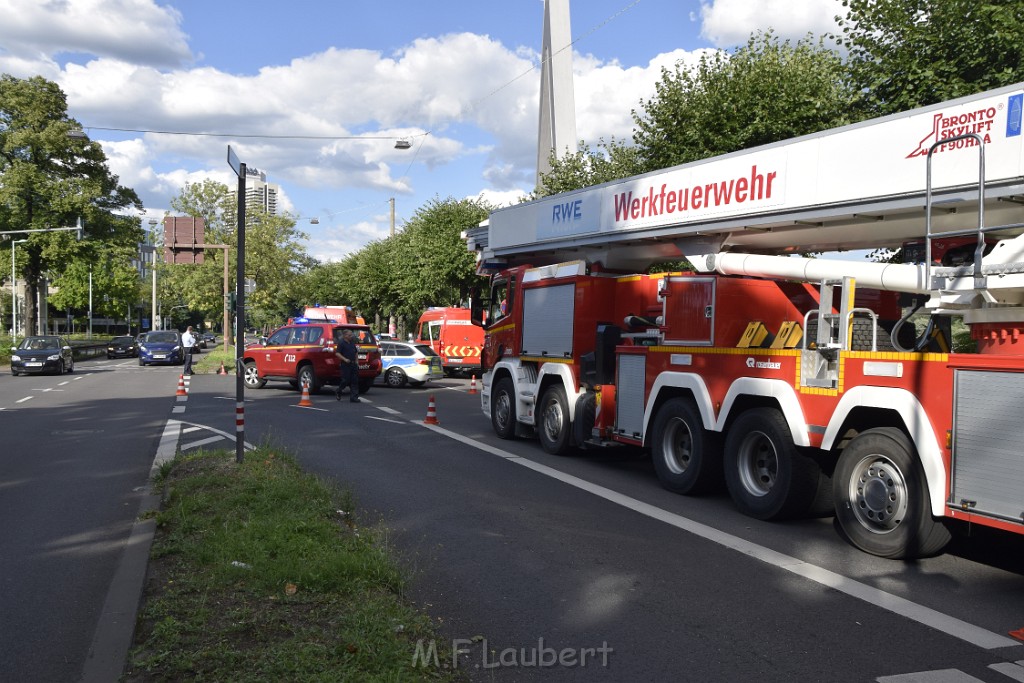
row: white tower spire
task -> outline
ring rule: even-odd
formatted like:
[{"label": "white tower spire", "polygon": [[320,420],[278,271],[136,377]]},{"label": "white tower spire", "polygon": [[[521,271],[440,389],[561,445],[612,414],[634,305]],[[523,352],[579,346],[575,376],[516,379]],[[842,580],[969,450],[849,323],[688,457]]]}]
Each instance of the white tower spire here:
[{"label": "white tower spire", "polygon": [[541,74],[537,172],[538,185],[541,175],[550,171],[549,157],[553,151],[557,158],[576,151],[577,142],[572,66],[572,57],[569,0],[545,0],[543,33],[541,55]]}]

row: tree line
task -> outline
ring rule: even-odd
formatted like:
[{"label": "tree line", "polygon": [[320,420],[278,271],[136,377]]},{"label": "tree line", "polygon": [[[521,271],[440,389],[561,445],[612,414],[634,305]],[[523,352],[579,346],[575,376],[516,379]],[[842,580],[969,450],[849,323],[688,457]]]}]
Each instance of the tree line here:
[{"label": "tree line", "polygon": [[[632,111],[634,127],[630,140],[581,141],[576,149],[552,159],[552,171],[540,178],[532,199],[778,141],[1019,82],[1024,62],[1024,0],[844,0],[837,34],[791,41],[778,38],[771,30],[753,34],[746,44],[732,51],[710,53],[690,67],[681,63],[663,70],[652,95]],[[66,98],[57,85],[39,77],[21,80],[4,74],[0,78],[0,232],[70,226],[83,219],[85,240],[68,231],[17,234],[16,272],[27,283],[26,316],[30,325],[36,323],[35,298],[44,276],[54,289],[48,303],[59,311],[79,312],[88,305],[88,281],[104,296],[92,305],[98,316],[121,316],[149,298],[134,265],[144,235],[139,197],[109,172],[101,145],[71,133],[81,128],[67,113]],[[494,207],[479,199],[434,198],[418,209],[397,234],[370,243],[338,262],[320,262],[306,254],[295,217],[247,213],[246,279],[253,283],[247,307],[247,325],[272,328],[307,304],[349,304],[379,325],[390,316],[409,323],[427,306],[465,304],[476,281],[474,258],[461,239],[462,231],[481,222]],[[223,305],[223,258],[230,258],[229,273],[234,278],[234,252],[209,251],[203,265],[159,265],[158,299],[178,315],[219,321]],[[234,243],[234,207],[228,187],[212,181],[186,185],[170,205],[174,213],[205,218],[209,242]]]}]

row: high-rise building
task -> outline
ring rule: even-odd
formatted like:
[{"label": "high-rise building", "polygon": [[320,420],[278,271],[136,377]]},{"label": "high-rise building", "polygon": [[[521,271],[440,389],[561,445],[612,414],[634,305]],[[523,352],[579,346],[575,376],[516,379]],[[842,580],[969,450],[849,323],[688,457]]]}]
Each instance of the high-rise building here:
[{"label": "high-rise building", "polygon": [[[246,211],[264,210],[268,215],[277,215],[277,199],[279,191],[279,184],[266,182],[266,173],[254,168],[246,168]],[[236,190],[231,190],[232,197],[236,197]]]}]

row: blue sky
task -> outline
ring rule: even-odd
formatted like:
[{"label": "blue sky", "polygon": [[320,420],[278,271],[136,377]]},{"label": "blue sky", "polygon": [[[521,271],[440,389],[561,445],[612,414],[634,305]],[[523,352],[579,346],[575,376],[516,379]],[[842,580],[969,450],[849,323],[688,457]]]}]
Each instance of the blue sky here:
[{"label": "blue sky", "polygon": [[[106,150],[111,169],[143,198],[148,218],[160,218],[185,183],[211,178],[233,186],[235,179],[226,161],[227,145],[282,187],[282,207],[295,216],[313,257],[334,261],[389,232],[388,199],[395,198],[398,225],[432,199],[483,197],[501,206],[531,189],[535,174],[540,43],[543,17],[543,1],[396,0],[360,3],[337,0],[294,0],[288,3],[259,0],[0,0],[0,71],[24,78],[40,75],[58,83],[68,96],[69,111]],[[729,49],[744,42],[752,31],[772,28],[779,36],[796,38],[833,29],[832,17],[842,10],[839,0],[570,0],[578,136],[590,142],[613,137],[629,140],[632,128],[630,111],[652,95],[662,67],[695,60],[706,50]],[[394,137],[407,137],[414,146],[405,152],[392,147]],[[303,135],[322,139],[288,139],[262,136]],[[131,130],[185,132],[193,135],[142,133]],[[239,137],[214,137],[195,133],[228,133]]]}]

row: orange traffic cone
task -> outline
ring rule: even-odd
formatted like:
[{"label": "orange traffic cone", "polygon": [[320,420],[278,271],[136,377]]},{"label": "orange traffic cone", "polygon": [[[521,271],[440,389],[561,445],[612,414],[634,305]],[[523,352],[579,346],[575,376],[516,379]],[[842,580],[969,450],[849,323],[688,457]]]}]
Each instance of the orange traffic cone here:
[{"label": "orange traffic cone", "polygon": [[221,361],[220,368],[217,374],[220,375],[226,375],[228,374],[225,367],[223,361]]},{"label": "orange traffic cone", "polygon": [[471,375],[471,382],[470,387],[468,393],[471,394],[477,394],[478,392],[476,386],[476,382],[475,375]]},{"label": "orange traffic cone", "polygon": [[434,395],[430,395],[428,403],[427,414],[423,424],[439,425],[436,415]]},{"label": "orange traffic cone", "polygon": [[179,374],[179,380],[176,393],[176,396],[187,396],[187,392],[185,388],[184,381],[184,376]]},{"label": "orange traffic cone", "polygon": [[314,407],[310,399],[308,383],[302,383],[302,392],[300,400],[297,406],[300,407]]}]

